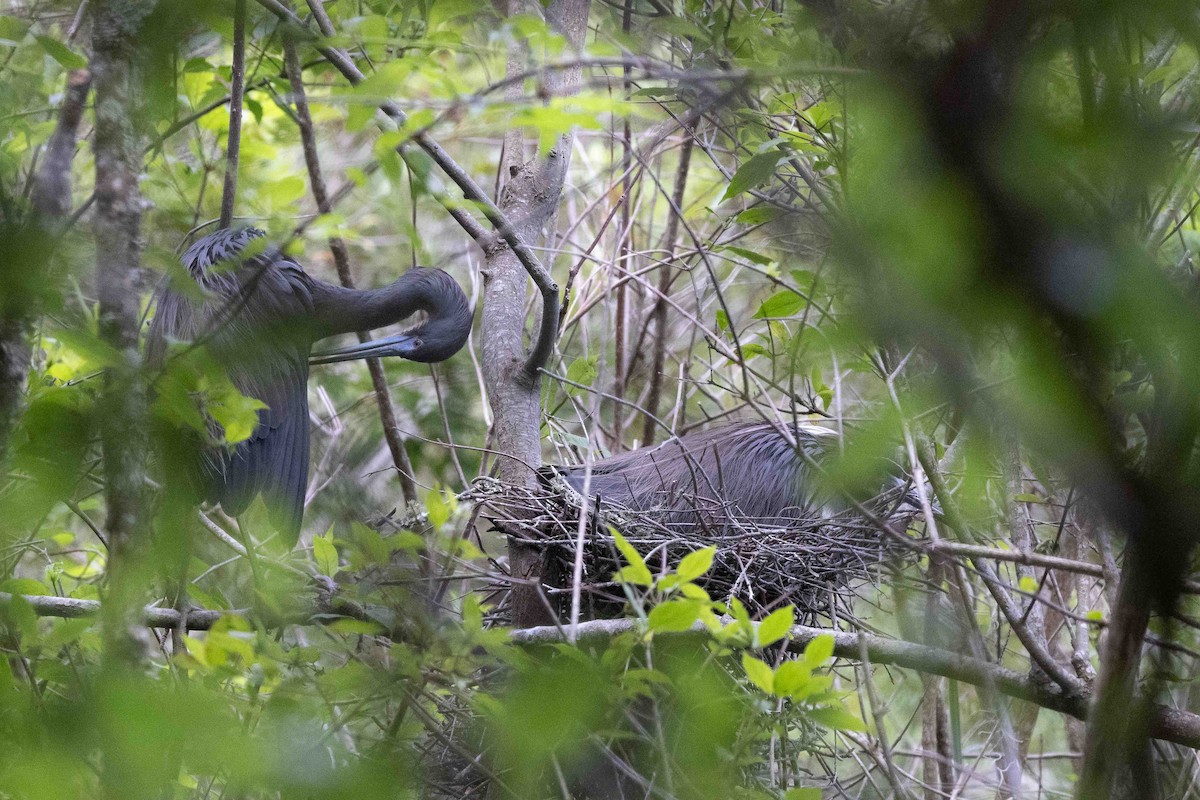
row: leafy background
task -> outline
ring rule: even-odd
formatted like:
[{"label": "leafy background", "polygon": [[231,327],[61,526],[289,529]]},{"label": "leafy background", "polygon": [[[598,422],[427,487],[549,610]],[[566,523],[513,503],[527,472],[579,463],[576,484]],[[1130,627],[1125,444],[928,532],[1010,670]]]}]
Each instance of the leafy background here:
[{"label": "leafy background", "polygon": [[[369,76],[351,89],[305,38],[299,48],[326,175],[347,191],[332,214],[315,215],[275,18],[251,4],[237,219],[264,228],[318,276],[335,281],[327,237],[345,239],[359,286],[380,286],[414,263],[446,268],[481,305],[481,256],[436,201],[449,185],[420,155],[405,164],[395,146],[427,130],[481,183],[494,181],[503,130],[525,129],[528,149],[575,130],[568,187],[539,252],[571,299],[542,394],[544,457],[573,464],[718,421],[756,417],[817,419],[843,436],[826,476],[837,492],[879,487],[882,459],[941,472],[953,525],[940,533],[961,544],[1065,557],[1077,567],[1053,573],[998,560],[994,577],[1046,649],[1090,686],[1123,564],[1121,533],[1147,529],[1146,498],[1186,515],[1196,491],[1195,139],[1198,30],[1190,3],[1079,3],[1033,12],[1025,36],[982,58],[1006,102],[978,108],[935,79],[944,57],[994,22],[988,4],[854,4],[831,18],[824,3],[595,3],[584,54],[572,55],[534,6],[504,17],[487,3],[344,0],[328,4],[337,39]],[[95,621],[44,617],[18,596],[0,607],[0,794],[13,797],[456,797],[490,784],[496,796],[555,797],[605,789],[616,753],[647,797],[992,797],[1001,781],[1002,739],[1017,742],[1027,797],[1073,792],[1084,730],[1069,718],[919,673],[833,661],[833,639],[783,647],[797,620],[834,628],[832,618],[782,608],[753,626],[743,607],[702,589],[711,550],[664,565],[622,546],[627,612],[646,626],[595,642],[524,647],[493,625],[504,541],[455,496],[493,467],[477,341],[460,355],[433,368],[391,360],[384,365],[429,524],[420,534],[377,523],[407,514],[362,364],[316,368],[310,383],[314,453],[303,545],[291,554],[256,545],[241,555],[168,490],[155,491],[154,548],[142,599],[172,605],[183,587],[196,607],[230,611],[208,632],[144,631],[145,667],[133,675],[106,667]],[[0,29],[0,302],[28,323],[34,346],[22,411],[9,437],[0,506],[0,591],[95,601],[107,570],[99,444],[101,373],[121,359],[98,338],[89,214],[94,166],[86,140],[72,162],[74,224],[51,242],[30,229],[29,195],[70,71],[88,66],[87,10],[59,2],[7,3]],[[227,136],[233,4],[159,0],[137,41],[138,125],[145,135],[144,303],[196,228],[217,218]],[[882,570],[838,610],[838,622],[959,652],[982,640],[992,661],[1024,675],[1039,670],[983,574],[955,554]],[[154,381],[155,487],[166,486],[187,441],[245,438],[255,410],[200,353],[174,360]],[[1143,686],[1167,705],[1194,706],[1194,594],[1160,600],[1156,600]],[[1159,742],[1153,766],[1164,796],[1188,797],[1195,770],[1190,751]],[[1191,565],[1190,542],[1146,535],[1166,585]],[[545,96],[543,65],[585,61],[584,91],[573,97]],[[271,537],[263,508],[235,521],[209,511],[212,523],[243,544]],[[319,606],[332,586],[360,612],[294,620],[297,604]],[[514,42],[529,47],[520,98],[505,94],[505,61]],[[404,130],[380,129],[375,107],[394,98],[412,115]],[[671,637],[699,620],[709,637]],[[948,785],[931,750],[952,761]]]}]

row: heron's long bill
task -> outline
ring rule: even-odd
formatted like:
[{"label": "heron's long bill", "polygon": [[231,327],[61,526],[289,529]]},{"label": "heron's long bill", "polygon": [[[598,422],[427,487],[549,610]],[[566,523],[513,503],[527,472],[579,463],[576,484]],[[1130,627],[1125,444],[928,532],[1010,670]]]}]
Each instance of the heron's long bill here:
[{"label": "heron's long bill", "polygon": [[370,358],[377,358],[395,356],[406,357],[421,341],[413,334],[405,333],[372,341],[312,354],[309,359],[309,363],[315,365]]}]

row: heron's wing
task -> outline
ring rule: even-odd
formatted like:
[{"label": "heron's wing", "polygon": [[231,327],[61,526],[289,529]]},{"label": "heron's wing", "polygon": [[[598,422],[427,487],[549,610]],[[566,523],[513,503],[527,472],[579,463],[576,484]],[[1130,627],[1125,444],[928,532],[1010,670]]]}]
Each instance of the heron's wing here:
[{"label": "heron's wing", "polygon": [[[769,423],[737,423],[689,434],[654,447],[626,452],[594,463],[587,484],[589,494],[640,511],[659,512],[668,524],[694,525],[701,514],[709,521],[731,515],[774,527],[805,518],[824,503],[810,477],[806,462],[782,434]],[[833,440],[832,434],[812,426],[801,426],[794,434],[808,455],[818,458]],[[586,472],[584,466],[558,468],[564,479],[578,491],[583,491]]]},{"label": "heron's wing", "polygon": [[277,264],[258,274],[243,311],[228,326],[214,346],[221,352],[221,361],[228,365],[230,378],[243,394],[261,400],[267,407],[258,411],[258,423],[251,436],[230,451],[220,452],[212,465],[212,501],[219,501],[228,514],[241,514],[260,491],[289,546],[298,536],[307,482],[309,450],[307,387],[309,339],[293,328],[303,324],[311,305],[305,283],[297,278],[298,268]]}]

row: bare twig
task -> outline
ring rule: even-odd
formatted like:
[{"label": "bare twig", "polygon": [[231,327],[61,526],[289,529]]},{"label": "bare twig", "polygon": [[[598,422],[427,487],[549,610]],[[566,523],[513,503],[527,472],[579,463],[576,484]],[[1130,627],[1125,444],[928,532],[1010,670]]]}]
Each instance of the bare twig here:
[{"label": "bare twig", "polygon": [[226,165],[219,228],[228,228],[232,223],[236,202],[245,81],[245,19],[246,15],[245,0],[235,0],[233,42],[233,53],[231,73],[231,88],[229,106],[229,121],[226,154]]},{"label": "bare twig", "polygon": [[[549,273],[507,217],[470,175],[434,140],[423,130],[412,133],[412,139],[460,189],[467,200],[476,205],[511,249],[536,285],[543,299],[543,317],[539,336],[526,361],[525,372],[532,380],[550,355],[557,326],[558,310],[558,287]],[[336,47],[318,42],[314,47],[354,86],[366,78],[346,52]],[[308,28],[293,12],[277,0],[256,0],[265,8],[282,21],[304,31]],[[449,209],[456,220],[475,237],[478,244],[486,251],[495,247],[497,242],[481,238],[479,229],[465,226],[462,209]],[[407,114],[393,101],[384,101],[379,108],[402,127],[408,123]],[[396,146],[402,156],[408,146],[407,142]]]},{"label": "bare twig", "polygon": [[[285,68],[287,72],[311,188],[319,213],[330,214],[333,208],[320,162],[312,118],[302,77],[302,68],[292,35],[284,35]],[[386,443],[396,469],[403,497],[406,502],[416,501],[417,495],[413,467],[405,449],[390,392],[381,362],[377,359],[366,359]],[[329,239],[329,246],[341,284],[348,288],[355,288],[345,241],[335,235]],[[370,335],[364,330],[356,333],[360,343],[370,341]]]},{"label": "bare twig", "polygon": [[663,239],[664,256],[660,271],[657,294],[652,313],[655,336],[652,361],[650,367],[650,387],[645,406],[651,414],[644,419],[642,447],[654,443],[656,427],[653,416],[658,414],[665,366],[668,303],[666,298],[670,291],[673,275],[671,270],[678,232],[679,220],[683,212],[684,199],[694,138],[689,133],[683,137],[668,216],[667,224]]}]

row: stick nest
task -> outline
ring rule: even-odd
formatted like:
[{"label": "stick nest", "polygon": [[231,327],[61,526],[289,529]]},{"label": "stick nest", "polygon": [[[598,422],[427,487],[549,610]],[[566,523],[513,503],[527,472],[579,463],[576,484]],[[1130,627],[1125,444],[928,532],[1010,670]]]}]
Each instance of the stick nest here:
[{"label": "stick nest", "polygon": [[856,511],[802,516],[785,527],[764,527],[717,502],[696,498],[687,511],[636,511],[601,500],[598,514],[595,500],[588,501],[585,515],[583,498],[557,474],[537,490],[501,485],[494,481],[477,482],[472,495],[499,531],[543,550],[547,591],[563,610],[569,607],[577,551],[582,542],[582,594],[585,610],[592,616],[612,616],[629,600],[622,585],[613,580],[613,574],[625,565],[611,533],[618,530],[642,555],[656,576],[674,568],[686,554],[712,544],[717,550],[710,571],[697,581],[714,600],[740,600],[754,616],[792,603],[802,619],[849,607],[855,588],[879,573],[879,568],[915,554],[914,541],[902,533],[914,514],[896,512],[903,490],[889,490],[861,504],[870,515]]}]

